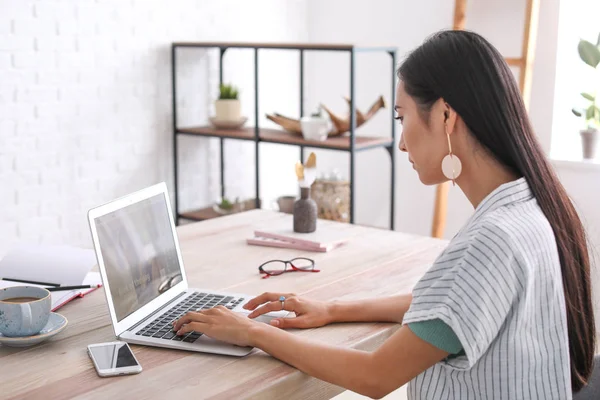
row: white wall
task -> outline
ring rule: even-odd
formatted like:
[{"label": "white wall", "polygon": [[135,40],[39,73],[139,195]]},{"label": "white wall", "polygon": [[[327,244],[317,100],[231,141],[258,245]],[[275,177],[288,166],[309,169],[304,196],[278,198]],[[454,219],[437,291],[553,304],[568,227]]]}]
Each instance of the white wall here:
[{"label": "white wall", "polygon": [[[396,45],[400,58],[422,43],[425,38],[436,31],[452,27],[454,7],[453,1],[418,2],[385,0],[371,1],[368,9],[360,0],[349,1],[335,0],[320,1],[311,0],[309,11],[309,34],[312,41],[350,42],[361,45]],[[534,64],[530,113],[534,127],[545,149],[550,148],[551,121],[554,87],[557,25],[558,21],[558,0],[541,1],[538,41]],[[508,57],[520,56],[524,23],[524,3],[518,0],[499,2],[468,2],[466,28],[483,34]],[[358,223],[387,227],[389,219],[389,158],[382,149],[359,154],[356,171],[357,191],[356,217]],[[423,186],[410,166],[405,155],[401,153],[397,158],[396,229],[429,236],[431,229],[435,188]],[[341,112],[347,110],[340,96],[349,94],[348,57],[343,55],[322,56],[313,56],[310,65],[308,107],[313,107],[321,101]],[[379,94],[385,94],[389,104],[391,66],[386,55],[362,54],[357,57],[357,101],[359,108],[366,109]],[[449,198],[446,237],[452,237],[472,213],[472,208],[458,188],[451,188]],[[390,135],[387,109],[357,131],[362,135]],[[321,166],[327,169],[337,167],[347,178],[349,170],[349,160],[346,154],[319,152]]]},{"label": "white wall", "polygon": [[[170,42],[177,41],[306,41],[306,3],[300,0],[290,1],[165,1],[74,0],[56,1],[0,0],[0,189],[0,257],[15,241],[60,242],[90,246],[85,212],[91,207],[164,179],[172,189],[172,138],[170,62]],[[206,124],[217,91],[218,75],[216,52],[184,50],[179,57],[181,124]],[[182,205],[187,208],[210,204],[220,193],[218,169],[219,162],[217,139],[184,139],[180,142]],[[292,114],[298,110],[297,55],[265,52],[261,57],[261,114],[275,109]],[[263,195],[268,198],[293,189],[293,165],[298,155],[297,149],[271,145],[263,145]],[[227,142],[227,195],[254,196],[253,147],[251,143]],[[253,70],[252,51],[231,51],[226,56],[225,79],[241,86],[244,112],[254,124]]]}]

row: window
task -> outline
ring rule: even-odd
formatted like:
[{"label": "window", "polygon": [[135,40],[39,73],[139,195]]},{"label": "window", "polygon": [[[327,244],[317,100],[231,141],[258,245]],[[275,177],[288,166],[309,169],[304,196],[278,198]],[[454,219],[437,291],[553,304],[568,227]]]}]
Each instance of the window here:
[{"label": "window", "polygon": [[584,120],[575,116],[570,110],[574,107],[585,106],[585,101],[580,93],[593,91],[594,86],[600,88],[600,70],[595,71],[580,59],[577,48],[580,39],[584,39],[596,44],[600,31],[600,0],[563,0],[560,1],[556,69],[556,81],[554,97],[553,124],[551,147],[551,155],[553,159],[572,160],[582,160],[582,150],[581,139],[579,131],[585,127]]}]

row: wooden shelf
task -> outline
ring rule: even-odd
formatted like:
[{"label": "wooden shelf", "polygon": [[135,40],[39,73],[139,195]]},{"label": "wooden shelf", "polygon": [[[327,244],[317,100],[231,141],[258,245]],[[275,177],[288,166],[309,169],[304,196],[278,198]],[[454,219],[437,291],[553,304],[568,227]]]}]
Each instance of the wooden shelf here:
[{"label": "wooden shelf", "polygon": [[254,132],[254,128],[226,129],[218,129],[211,126],[206,126],[204,127],[196,127],[180,128],[176,131],[180,134],[199,136],[228,138],[243,140],[254,140],[255,133]]},{"label": "wooden shelf", "polygon": [[[232,214],[220,214],[215,211],[211,206],[205,208],[184,212],[179,214],[179,218],[195,221],[202,221]],[[255,203],[255,199],[251,199],[244,201],[244,211],[256,209]]]},{"label": "wooden shelf", "polygon": [[[324,141],[305,140],[302,136],[286,131],[270,129],[260,131],[261,140],[265,142],[296,145],[301,145],[309,147],[332,149],[350,151],[350,136],[332,137]],[[392,143],[392,137],[378,137],[356,136],[355,141],[355,150],[364,150],[369,148],[390,146]]]},{"label": "wooden shelf", "polygon": [[[392,171],[395,167],[396,152],[393,147],[397,138],[396,126],[391,119],[390,132],[386,134],[387,129],[379,132],[382,136],[362,136],[362,130],[353,129],[352,140],[348,131],[342,137],[331,137],[324,141],[306,140],[301,134],[287,131],[275,124],[266,124],[263,128],[259,122],[251,123],[259,126],[245,126],[239,129],[218,129],[208,122],[204,122],[204,126],[180,126],[177,117],[177,56],[183,49],[209,51],[218,52],[219,70],[221,74],[224,69],[224,53],[231,51],[249,51],[254,54],[254,80],[255,98],[260,98],[258,81],[260,65],[259,58],[263,48],[267,53],[276,50],[298,53],[301,67],[299,73],[302,78],[302,67],[305,63],[304,56],[306,52],[330,51],[349,54],[349,66],[350,87],[349,98],[356,98],[355,86],[356,82],[355,64],[359,53],[373,52],[386,53],[389,57],[379,57],[391,63],[390,84],[392,95],[392,103],[397,77],[395,71],[397,64],[397,46],[363,46],[351,43],[268,42],[187,41],[171,42],[171,77],[172,113],[175,127],[172,138],[175,150],[180,136],[212,138],[219,138],[221,155],[220,160],[220,186],[223,194],[227,188],[224,171],[225,166],[224,139],[233,140],[244,140],[253,144],[256,161],[255,168],[257,172],[260,164],[260,142],[300,147],[300,155],[307,148],[349,152],[350,170],[354,171],[357,161],[355,153],[370,149],[383,148],[390,157]],[[176,201],[176,213],[178,221],[201,220],[220,216],[210,207],[183,212]],[[390,183],[390,227],[394,230],[395,178],[392,172]],[[178,196],[179,186],[178,152],[174,151],[174,168],[175,196]],[[350,216],[350,223],[355,223],[355,203],[351,199]],[[355,184],[350,184],[350,198],[355,199]],[[255,197],[259,196],[259,179],[255,179]],[[254,112],[258,118],[259,100],[254,103]],[[301,104],[305,92],[300,88],[299,95]]]},{"label": "wooden shelf", "polygon": [[[337,150],[350,151],[350,137],[346,135],[339,137],[331,137],[324,141],[305,140],[301,135],[279,129],[260,128],[259,131],[259,140],[263,142],[304,146],[307,147]],[[242,128],[238,129],[218,129],[210,127],[198,127],[180,128],[177,132],[181,134],[210,137],[217,137],[244,140],[255,140],[255,132],[253,127]],[[355,150],[363,150],[380,147],[387,147],[391,146],[393,141],[391,137],[379,137],[357,136],[355,140]]]}]

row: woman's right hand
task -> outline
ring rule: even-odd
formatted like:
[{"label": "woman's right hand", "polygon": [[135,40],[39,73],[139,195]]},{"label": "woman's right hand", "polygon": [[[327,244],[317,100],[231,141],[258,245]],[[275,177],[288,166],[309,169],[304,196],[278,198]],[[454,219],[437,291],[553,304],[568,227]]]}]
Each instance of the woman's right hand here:
[{"label": "woman's right hand", "polygon": [[242,307],[247,310],[254,310],[249,314],[249,318],[254,318],[267,313],[275,311],[282,311],[280,296],[285,296],[284,306],[283,310],[294,312],[296,316],[292,318],[276,318],[270,321],[270,325],[282,328],[309,328],[320,327],[332,322],[332,318],[329,303],[301,298],[294,294],[284,293],[270,293],[266,292],[252,299]]}]

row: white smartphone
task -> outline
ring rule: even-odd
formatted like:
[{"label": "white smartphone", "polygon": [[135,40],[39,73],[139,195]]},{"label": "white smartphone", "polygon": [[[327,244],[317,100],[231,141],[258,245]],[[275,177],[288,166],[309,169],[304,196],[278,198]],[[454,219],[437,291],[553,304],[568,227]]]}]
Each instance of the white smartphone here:
[{"label": "white smartphone", "polygon": [[114,342],[101,343],[88,345],[88,354],[92,361],[99,376],[106,377],[130,374],[136,374],[142,371],[142,367],[134,355],[129,345],[125,342],[116,341]]}]

